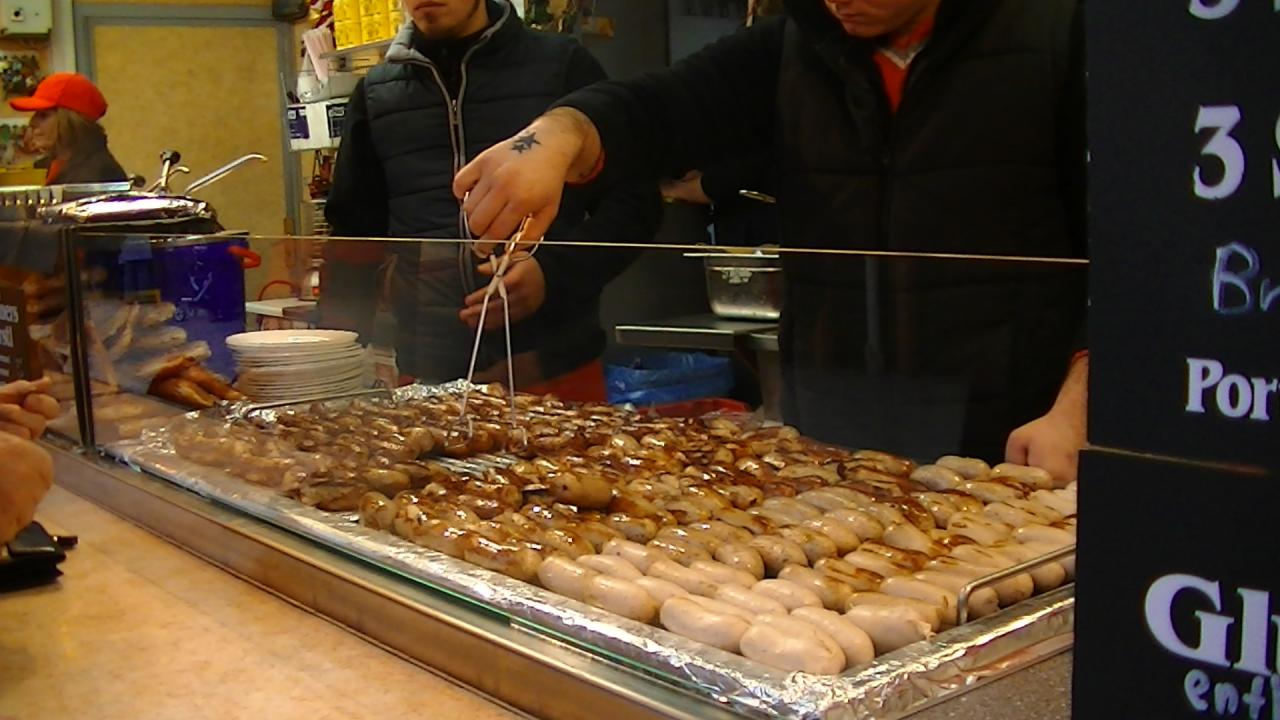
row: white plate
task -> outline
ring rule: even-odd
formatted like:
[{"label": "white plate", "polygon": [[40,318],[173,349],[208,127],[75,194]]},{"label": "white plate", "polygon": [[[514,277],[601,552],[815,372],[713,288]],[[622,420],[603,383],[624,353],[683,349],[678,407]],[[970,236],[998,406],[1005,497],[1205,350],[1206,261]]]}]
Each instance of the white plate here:
[{"label": "white plate", "polygon": [[354,371],[362,370],[366,364],[364,359],[358,357],[354,359],[345,359],[328,362],[272,367],[240,367],[239,376],[242,380],[261,381],[281,380],[286,381],[303,382],[343,377]]},{"label": "white plate", "polygon": [[355,382],[363,382],[365,373],[360,372],[343,377],[322,381],[298,383],[245,382],[236,384],[237,388],[243,391],[287,391],[295,389],[311,391],[317,388],[325,388],[337,385],[345,385]]},{"label": "white plate", "polygon": [[338,360],[360,358],[364,356],[366,351],[358,346],[339,350],[311,353],[295,353],[261,356],[234,354],[238,365],[244,367],[284,367],[334,361]]},{"label": "white plate", "polygon": [[366,384],[362,382],[355,382],[348,385],[344,385],[318,389],[295,389],[276,391],[242,391],[254,401],[265,402],[281,400],[290,400],[310,398],[321,398],[366,389]]},{"label": "white plate", "polygon": [[233,335],[226,338],[226,345],[234,350],[250,353],[264,353],[295,352],[300,348],[335,347],[354,345],[358,337],[357,333],[349,331],[331,330],[289,329],[246,332]]}]

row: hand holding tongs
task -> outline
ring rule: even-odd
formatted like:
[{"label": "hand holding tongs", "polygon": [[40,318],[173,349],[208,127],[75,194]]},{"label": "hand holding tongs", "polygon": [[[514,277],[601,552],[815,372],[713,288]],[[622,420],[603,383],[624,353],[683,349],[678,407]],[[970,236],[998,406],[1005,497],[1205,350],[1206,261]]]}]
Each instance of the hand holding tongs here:
[{"label": "hand holding tongs", "polygon": [[488,261],[493,270],[493,276],[484,293],[461,404],[458,425],[466,424],[468,436],[472,432],[470,420],[467,414],[468,402],[474,378],[480,345],[484,332],[489,302],[496,291],[502,301],[504,317],[504,328],[511,430],[516,430],[516,413],[511,326],[508,291],[504,281],[505,274],[513,262],[518,262],[516,256],[525,252],[517,249],[532,244],[527,256],[534,254],[542,238],[526,243],[525,234],[533,215],[525,217],[518,229],[503,245],[503,252],[499,257],[489,254]]}]

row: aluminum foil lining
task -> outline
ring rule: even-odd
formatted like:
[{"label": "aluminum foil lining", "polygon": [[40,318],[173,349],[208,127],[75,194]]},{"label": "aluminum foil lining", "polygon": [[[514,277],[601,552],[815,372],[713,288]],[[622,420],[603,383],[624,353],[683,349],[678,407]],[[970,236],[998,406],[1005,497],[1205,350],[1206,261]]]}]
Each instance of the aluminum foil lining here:
[{"label": "aluminum foil lining", "polygon": [[[769,718],[817,718],[839,720],[900,718],[1070,648],[1073,639],[1074,592],[1067,586],[875,659],[872,663],[837,676],[785,673],[649,625],[644,625],[416,545],[390,534],[360,526],[356,514],[324,512],[220,471],[189,462],[175,454],[163,432],[149,431],[142,438],[109,445],[104,450],[121,460],[192,491],[327,545],[365,558],[381,566],[420,579],[425,584],[477,600],[508,615],[523,628],[576,644],[594,655],[606,655],[749,716]],[[403,388],[394,392],[398,398],[423,397],[457,391],[461,385]],[[500,458],[484,458],[446,463],[461,472],[481,472],[485,464]],[[231,410],[233,414],[251,413],[270,423],[279,407],[257,409],[243,404]],[[196,416],[227,411],[215,410],[189,414]]]},{"label": "aluminum foil lining", "polygon": [[193,219],[216,220],[216,214],[211,206],[206,202],[179,196],[170,196],[139,192],[124,192],[86,198],[41,209],[39,213],[41,218],[47,221],[81,224],[106,224],[113,225],[180,221]]}]

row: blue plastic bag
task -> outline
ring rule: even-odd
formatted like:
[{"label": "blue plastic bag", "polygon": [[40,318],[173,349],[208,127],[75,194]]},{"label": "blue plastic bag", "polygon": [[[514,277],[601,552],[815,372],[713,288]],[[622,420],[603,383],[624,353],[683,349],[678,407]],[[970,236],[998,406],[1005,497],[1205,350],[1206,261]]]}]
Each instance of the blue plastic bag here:
[{"label": "blue plastic bag", "polygon": [[627,366],[607,364],[605,373],[609,402],[616,404],[629,403],[641,406],[659,405],[709,397],[725,396],[732,388],[735,382],[730,359],[698,353],[658,353],[638,357]]}]

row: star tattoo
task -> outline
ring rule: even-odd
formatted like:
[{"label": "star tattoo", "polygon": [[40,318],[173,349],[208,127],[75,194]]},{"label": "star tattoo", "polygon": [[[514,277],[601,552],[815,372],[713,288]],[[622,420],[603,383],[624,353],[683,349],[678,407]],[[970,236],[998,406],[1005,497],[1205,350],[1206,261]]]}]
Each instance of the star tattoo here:
[{"label": "star tattoo", "polygon": [[532,149],[534,145],[538,145],[542,144],[536,138],[536,133],[530,132],[516,138],[512,145],[512,149],[516,152],[520,154]]}]

